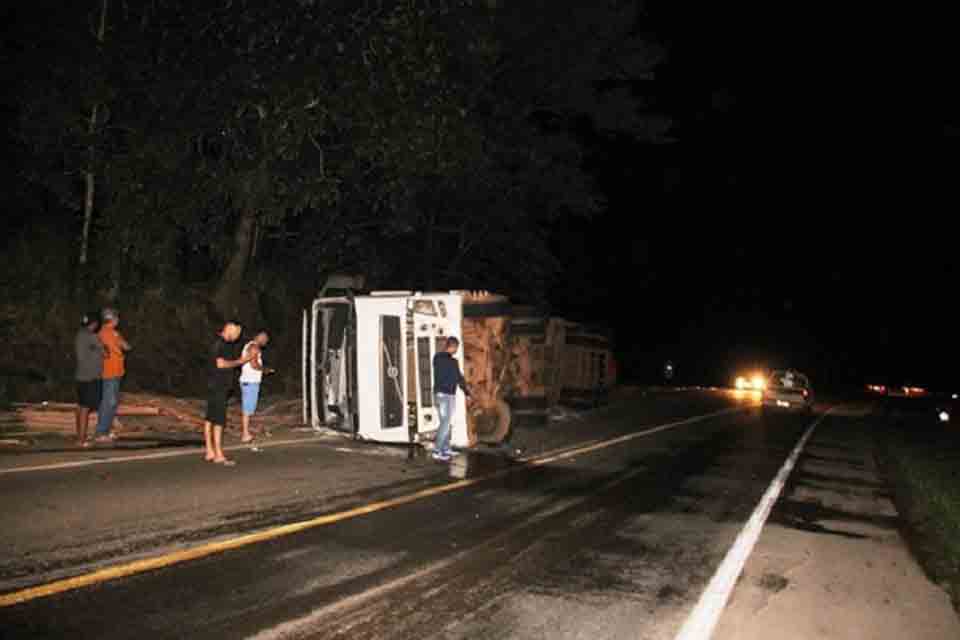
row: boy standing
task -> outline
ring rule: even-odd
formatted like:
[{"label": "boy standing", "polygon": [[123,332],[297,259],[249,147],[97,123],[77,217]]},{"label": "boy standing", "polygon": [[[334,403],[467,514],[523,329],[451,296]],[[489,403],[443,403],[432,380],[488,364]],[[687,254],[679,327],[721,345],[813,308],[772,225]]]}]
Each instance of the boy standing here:
[{"label": "boy standing", "polygon": [[257,408],[262,380],[264,373],[272,373],[271,369],[265,368],[263,364],[263,351],[269,342],[269,336],[266,330],[260,330],[253,339],[245,345],[241,357],[248,357],[252,358],[242,367],[240,377],[242,408],[242,443],[250,443],[254,439],[250,431],[250,422]]}]

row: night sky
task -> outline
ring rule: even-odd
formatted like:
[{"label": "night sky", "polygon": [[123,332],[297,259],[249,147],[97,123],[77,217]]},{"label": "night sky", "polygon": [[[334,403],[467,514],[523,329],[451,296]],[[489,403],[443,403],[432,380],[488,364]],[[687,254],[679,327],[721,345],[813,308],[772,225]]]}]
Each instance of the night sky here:
[{"label": "night sky", "polygon": [[[613,327],[624,366],[638,380],[656,379],[666,358],[676,361],[681,381],[723,383],[743,367],[797,366],[828,386],[883,381],[949,388],[956,384],[955,244],[953,226],[955,160],[940,163],[939,158],[955,158],[960,126],[950,88],[911,94],[888,61],[897,55],[874,37],[858,39],[833,16],[800,15],[787,8],[688,4],[655,0],[646,4],[643,28],[667,48],[668,60],[644,88],[652,108],[673,118],[672,144],[650,145],[619,139],[588,142],[587,165],[608,205],[595,219],[569,222],[551,230],[552,245],[565,269],[549,296],[554,312]],[[920,109],[898,111],[899,104],[919,104]]]},{"label": "night sky", "polygon": [[[808,371],[823,385],[855,385],[870,381],[952,388],[956,381],[956,241],[949,222],[955,201],[957,113],[949,85],[932,92],[916,90],[903,60],[909,41],[882,42],[833,15],[793,15],[785,8],[744,7],[740,15],[728,6],[658,2],[649,5],[650,25],[670,45],[670,58],[655,82],[659,102],[675,119],[675,145],[599,151],[598,170],[612,203],[601,224],[585,224],[567,237],[573,247],[580,232],[588,235],[592,251],[576,268],[592,268],[593,291],[579,282],[563,291],[564,304],[584,318],[604,308],[626,359],[639,363],[638,376],[655,380],[665,359],[674,359],[681,380],[725,382],[747,367],[795,366]],[[581,308],[570,288],[579,288],[590,301]],[[927,59],[925,72],[948,58]]]}]

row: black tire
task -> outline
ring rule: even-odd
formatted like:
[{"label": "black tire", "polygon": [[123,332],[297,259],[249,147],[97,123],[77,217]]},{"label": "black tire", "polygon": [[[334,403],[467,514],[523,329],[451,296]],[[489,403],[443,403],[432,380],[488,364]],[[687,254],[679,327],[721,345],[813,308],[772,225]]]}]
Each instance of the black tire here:
[{"label": "black tire", "polygon": [[486,443],[499,444],[507,440],[511,431],[512,419],[512,413],[508,404],[502,400],[498,400],[496,406],[496,426],[493,432],[478,436],[480,441]]}]

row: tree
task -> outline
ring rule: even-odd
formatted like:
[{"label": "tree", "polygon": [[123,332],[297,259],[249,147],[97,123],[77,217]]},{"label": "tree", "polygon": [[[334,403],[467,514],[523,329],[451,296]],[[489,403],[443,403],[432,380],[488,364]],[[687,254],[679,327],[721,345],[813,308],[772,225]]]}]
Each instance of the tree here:
[{"label": "tree", "polygon": [[558,270],[545,229],[569,217],[590,215],[603,205],[584,167],[584,141],[591,135],[629,135],[654,141],[663,131],[663,120],[647,112],[633,84],[658,61],[659,52],[632,33],[628,3],[504,5],[476,0],[417,0],[356,4],[302,1],[268,4],[248,0],[159,0],[131,5],[99,0],[100,17],[109,15],[109,26],[98,37],[78,36],[78,13],[64,19],[51,40],[77,41],[83,55],[62,55],[52,46],[40,48],[51,72],[36,78],[22,97],[21,133],[36,157],[46,159],[33,175],[75,199],[77,174],[96,175],[96,215],[85,217],[104,240],[99,252],[119,288],[123,278],[154,284],[175,273],[178,247],[209,246],[219,263],[215,299],[223,314],[233,314],[261,228],[295,223],[312,255],[287,261],[297,272],[309,273],[364,259],[371,268],[418,286],[490,286],[536,297]]},{"label": "tree", "polygon": [[26,174],[52,192],[65,207],[82,213],[78,240],[77,261],[83,270],[89,261],[91,231],[95,208],[99,203],[97,188],[105,160],[104,141],[113,91],[106,70],[106,39],[108,20],[109,0],[98,0],[93,3],[76,6],[44,16],[46,28],[30,32],[40,35],[21,49],[14,63],[18,68],[29,69],[12,82],[20,98],[15,107],[18,119],[17,140],[31,153],[31,161],[26,166]]}]

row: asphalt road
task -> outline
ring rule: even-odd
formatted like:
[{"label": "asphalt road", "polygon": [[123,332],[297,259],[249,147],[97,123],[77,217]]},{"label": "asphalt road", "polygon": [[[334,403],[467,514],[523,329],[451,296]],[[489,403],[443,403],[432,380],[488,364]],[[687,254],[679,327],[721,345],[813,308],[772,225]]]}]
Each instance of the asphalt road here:
[{"label": "asphalt road", "polygon": [[[247,531],[267,528],[429,489],[438,493],[196,560],[0,608],[2,637],[101,638],[672,638],[768,485],[813,418],[801,415],[766,416],[729,395],[693,392],[648,398],[611,410],[580,426],[579,439],[593,441],[641,432],[645,434],[545,464],[518,464],[493,455],[468,455],[449,469],[423,459],[410,463],[392,451],[377,455],[310,443],[240,456],[240,466],[229,470],[199,463],[190,456],[4,476],[3,514],[9,542],[0,572],[8,590],[210,540],[229,540]],[[689,423],[677,421],[725,409],[736,410]],[[479,481],[449,489],[464,477]],[[827,417],[821,430],[843,417]],[[74,507],[63,506],[72,493]]]}]

